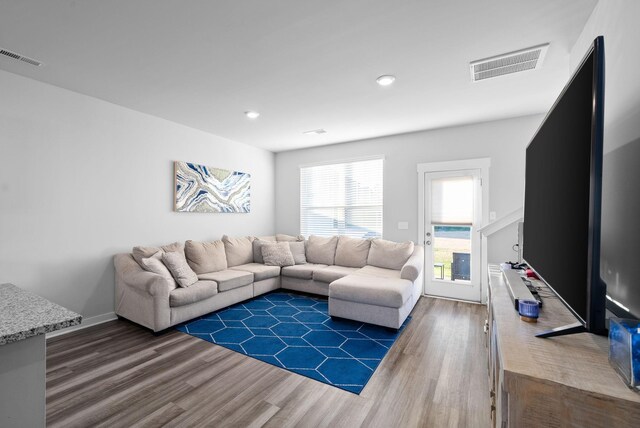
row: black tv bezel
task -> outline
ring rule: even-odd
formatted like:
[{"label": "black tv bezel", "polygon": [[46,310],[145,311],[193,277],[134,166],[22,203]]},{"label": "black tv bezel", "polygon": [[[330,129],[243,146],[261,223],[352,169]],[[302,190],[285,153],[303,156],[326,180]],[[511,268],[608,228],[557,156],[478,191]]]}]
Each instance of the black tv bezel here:
[{"label": "black tv bezel", "polygon": [[[601,335],[606,333],[605,309],[607,305],[606,287],[600,276],[601,209],[602,191],[602,177],[604,126],[604,36],[599,36],[593,42],[569,81],[565,86],[533,136],[527,147],[527,150],[548,119],[553,113],[557,105],[570,87],[588,59],[593,54],[592,110],[591,127],[591,149],[589,187],[589,212],[587,278],[586,290],[587,296],[586,319],[582,318],[543,277],[534,266],[529,266],[541,280],[545,282],[554,293],[579,321],[586,331]],[[523,239],[524,252],[526,252],[526,235]],[[524,254],[522,259],[529,265]]]}]

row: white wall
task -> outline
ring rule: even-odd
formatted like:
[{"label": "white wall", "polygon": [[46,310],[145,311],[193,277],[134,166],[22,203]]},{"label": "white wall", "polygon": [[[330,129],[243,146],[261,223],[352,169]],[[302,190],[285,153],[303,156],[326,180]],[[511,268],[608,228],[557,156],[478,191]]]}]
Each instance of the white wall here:
[{"label": "white wall", "polygon": [[[384,213],[383,234],[386,239],[398,241],[410,240],[417,241],[418,229],[418,194],[416,165],[420,163],[487,157],[491,158],[490,179],[490,211],[495,211],[498,218],[522,206],[524,183],[524,149],[542,120],[542,115],[537,115],[472,125],[398,135],[321,147],[276,153],[276,228],[277,232],[299,234],[299,166],[305,164],[375,155],[385,155],[384,184]],[[492,236],[489,242],[488,260],[492,262],[515,260],[516,255],[510,248],[517,240],[517,231],[515,225]],[[409,221],[409,230],[397,230],[398,221]]]},{"label": "white wall", "polygon": [[603,34],[605,41],[605,115],[602,217],[601,275],[607,284],[608,292],[615,298],[630,306],[635,316],[640,316],[640,265],[638,261],[640,237],[640,223],[638,217],[640,210],[640,79],[637,74],[640,67],[640,0],[600,0],[571,52],[572,69],[577,66],[595,37]]},{"label": "white wall", "polygon": [[[274,233],[274,153],[228,140],[171,122],[6,72],[0,71],[0,224],[0,282],[11,282],[89,317],[114,311],[114,278],[112,258],[115,253],[129,251],[133,245],[166,244],[174,241],[218,239],[221,235],[270,234]],[[173,160],[188,161],[251,173],[251,214],[206,214],[173,212]]]}]

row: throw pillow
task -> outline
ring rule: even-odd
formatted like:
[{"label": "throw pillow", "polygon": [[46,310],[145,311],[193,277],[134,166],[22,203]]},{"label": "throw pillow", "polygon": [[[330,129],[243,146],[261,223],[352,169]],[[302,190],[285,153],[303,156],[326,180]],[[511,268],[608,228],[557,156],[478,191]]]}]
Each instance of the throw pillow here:
[{"label": "throw pillow", "polygon": [[224,244],[221,240],[210,242],[200,242],[188,240],[185,244],[185,255],[188,262],[191,267],[196,274],[201,274],[220,271],[227,269],[227,261]]},{"label": "throw pillow", "polygon": [[288,242],[290,250],[293,256],[296,265],[302,264],[306,264],[307,262],[305,254],[305,250],[306,244],[305,242]]},{"label": "throw pillow", "polygon": [[337,244],[335,256],[335,265],[347,267],[361,268],[366,265],[371,243],[371,241],[367,239],[352,238],[344,236],[340,236]]},{"label": "throw pillow", "polygon": [[132,254],[134,259],[144,268],[142,265],[142,259],[151,257],[159,251],[166,252],[175,251],[180,252],[184,252],[184,247],[182,243],[177,242],[159,247],[149,247],[137,246],[132,249]]},{"label": "throw pillow", "polygon": [[250,236],[235,238],[231,238],[224,234],[222,241],[224,245],[228,267],[238,266],[245,264],[252,263],[254,259],[252,243],[255,238]]},{"label": "throw pillow", "polygon": [[334,263],[335,253],[338,240],[338,236],[335,236],[328,238],[316,236],[313,235],[309,237],[307,245],[306,256],[307,261],[311,263],[333,265]]},{"label": "throw pillow", "polygon": [[264,264],[270,266],[291,266],[295,264],[295,262],[289,246],[289,242],[281,242],[277,243],[267,243],[262,246],[262,255],[264,260]]},{"label": "throw pillow", "polygon": [[184,255],[178,252],[165,252],[162,257],[163,262],[167,267],[178,284],[182,287],[188,287],[196,283],[198,280],[196,273],[191,269]]},{"label": "throw pillow", "polygon": [[152,256],[141,260],[141,264],[143,268],[147,271],[160,275],[165,278],[173,280],[173,276],[166,266],[162,261],[164,251],[158,251]]},{"label": "throw pillow", "polygon": [[253,250],[253,255],[254,263],[259,263],[263,264],[264,262],[262,254],[262,246],[266,243],[274,243],[277,241],[273,240],[266,240],[263,238],[257,238],[252,242]]},{"label": "throw pillow", "polygon": [[371,241],[371,246],[368,257],[367,262],[368,265],[389,269],[400,270],[410,257],[414,250],[414,243],[411,241],[400,243],[379,239],[375,239]]}]

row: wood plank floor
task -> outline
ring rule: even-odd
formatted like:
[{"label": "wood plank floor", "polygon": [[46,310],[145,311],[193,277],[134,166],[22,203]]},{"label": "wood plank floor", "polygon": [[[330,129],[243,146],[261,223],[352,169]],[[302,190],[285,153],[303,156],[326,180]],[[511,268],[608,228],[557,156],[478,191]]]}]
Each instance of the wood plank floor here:
[{"label": "wood plank floor", "polygon": [[412,314],[413,319],[381,364],[361,394],[356,395],[298,375],[176,331],[157,337],[146,330],[124,321],[114,321],[47,340],[47,425],[53,427],[194,427],[198,426],[277,427],[359,427],[489,427],[489,407],[486,353],[482,328],[486,313],[485,306],[422,297]]}]

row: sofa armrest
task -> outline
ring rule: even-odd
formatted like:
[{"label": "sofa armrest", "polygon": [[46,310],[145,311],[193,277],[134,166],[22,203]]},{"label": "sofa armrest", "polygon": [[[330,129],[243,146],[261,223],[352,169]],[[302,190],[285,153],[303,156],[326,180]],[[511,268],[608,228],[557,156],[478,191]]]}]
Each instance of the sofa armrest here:
[{"label": "sofa armrest", "polygon": [[410,280],[413,282],[417,280],[422,272],[424,267],[424,247],[416,245],[412,254],[407,261],[403,266],[401,270],[401,278]]},{"label": "sofa armrest", "polygon": [[117,254],[114,258],[114,263],[116,275],[116,279],[135,289],[154,295],[167,295],[176,287],[171,281],[158,274],[144,270],[133,258],[130,254]]}]

